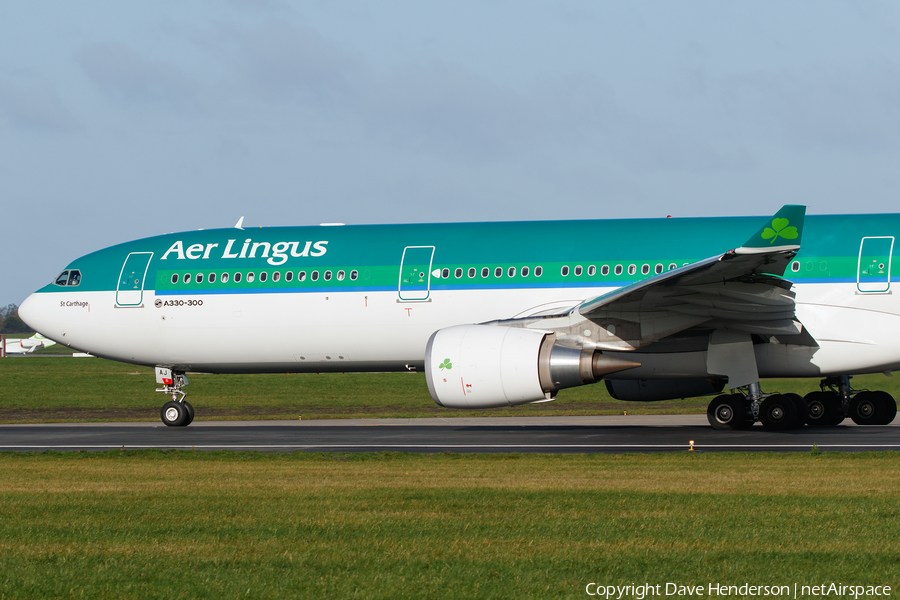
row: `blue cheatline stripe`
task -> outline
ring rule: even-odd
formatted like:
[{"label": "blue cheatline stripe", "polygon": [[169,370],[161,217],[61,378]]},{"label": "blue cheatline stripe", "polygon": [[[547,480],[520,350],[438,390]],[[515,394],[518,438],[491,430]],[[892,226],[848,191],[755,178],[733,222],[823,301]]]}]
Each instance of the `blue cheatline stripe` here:
[{"label": "blue cheatline stripe", "polygon": [[[316,293],[365,292],[398,292],[397,286],[329,286],[322,287],[237,288],[215,289],[188,289],[158,290],[154,293],[158,296],[212,295],[231,294],[271,294]],[[521,289],[604,288],[614,289],[636,283],[632,281],[598,282],[579,281],[573,282],[487,283],[458,283],[450,285],[435,284],[431,286],[431,291],[455,291]],[[808,279],[792,278],[793,282],[799,284],[844,283],[856,283],[856,278],[812,278]],[[426,290],[407,289],[407,292]]]},{"label": "blue cheatline stripe", "polygon": [[[158,296],[217,295],[228,294],[270,294],[293,293],[328,293],[351,292],[398,292],[398,287],[392,286],[351,287],[342,286],[335,287],[271,288],[186,289],[176,290],[158,290],[154,293]],[[525,289],[566,288],[617,288],[630,282],[614,283],[580,282],[576,285],[560,283],[474,284],[440,285],[433,285],[430,291],[458,291],[481,290]],[[427,290],[406,289],[405,292],[414,292]],[[148,292],[154,290],[144,290]]]},{"label": "blue cheatline stripe", "polygon": [[292,288],[238,288],[216,289],[193,289],[171,290],[158,290],[154,293],[158,296],[214,295],[259,294],[300,293],[345,292],[365,292],[388,291],[397,291],[397,286],[353,287],[345,286],[340,287]]},{"label": "blue cheatline stripe", "polygon": [[606,287],[613,288],[617,288],[631,284],[632,282],[579,282],[575,283],[561,282],[547,283],[534,282],[530,283],[513,283],[505,284],[501,283],[438,285],[432,285],[431,291],[475,290],[498,289],[536,289],[559,288],[601,288]]},{"label": "blue cheatline stripe", "polygon": [[786,273],[785,278],[797,284],[816,283],[857,283],[856,277],[842,277],[820,278],[806,278],[794,276],[790,276]]}]

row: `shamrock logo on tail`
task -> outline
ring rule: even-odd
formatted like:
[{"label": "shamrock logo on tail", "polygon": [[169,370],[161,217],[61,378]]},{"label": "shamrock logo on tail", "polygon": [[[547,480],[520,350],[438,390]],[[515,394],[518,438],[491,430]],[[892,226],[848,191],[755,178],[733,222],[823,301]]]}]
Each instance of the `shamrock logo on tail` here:
[{"label": "shamrock logo on tail", "polygon": [[449,358],[446,358],[438,367],[442,370],[446,369],[448,370],[452,369],[452,364]]},{"label": "shamrock logo on tail", "polygon": [[771,239],[770,245],[771,244],[780,237],[789,240],[796,239],[799,235],[796,227],[792,226],[789,226],[790,223],[788,219],[782,218],[777,218],[772,220],[771,227],[765,228],[761,235],[763,239]]}]

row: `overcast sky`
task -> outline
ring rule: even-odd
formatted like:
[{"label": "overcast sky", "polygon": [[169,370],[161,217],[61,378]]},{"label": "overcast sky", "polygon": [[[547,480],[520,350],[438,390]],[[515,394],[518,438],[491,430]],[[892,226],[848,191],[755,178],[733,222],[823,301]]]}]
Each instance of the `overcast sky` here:
[{"label": "overcast sky", "polygon": [[806,203],[810,214],[897,211],[900,188],[900,4],[892,2],[733,2],[469,1],[290,2],[268,1],[44,2],[5,2],[0,11],[0,221],[3,225],[0,304],[19,303],[78,256],[123,241],[172,231],[232,226],[242,214],[248,226],[488,220],[772,214],[784,203]]}]

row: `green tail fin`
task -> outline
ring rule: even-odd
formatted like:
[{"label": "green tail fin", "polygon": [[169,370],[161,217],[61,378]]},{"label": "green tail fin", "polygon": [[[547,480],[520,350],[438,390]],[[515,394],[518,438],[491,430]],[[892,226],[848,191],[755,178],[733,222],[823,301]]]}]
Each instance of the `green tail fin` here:
[{"label": "green tail fin", "polygon": [[801,205],[785,205],[742,246],[743,250],[761,252],[775,249],[794,248],[799,248],[800,244],[805,216],[806,207]]}]

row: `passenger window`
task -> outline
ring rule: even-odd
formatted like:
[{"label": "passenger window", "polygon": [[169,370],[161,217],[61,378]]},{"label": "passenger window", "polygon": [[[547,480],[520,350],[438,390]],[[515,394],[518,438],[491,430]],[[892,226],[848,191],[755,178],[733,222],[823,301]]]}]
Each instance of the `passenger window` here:
[{"label": "passenger window", "polygon": [[293,272],[289,271],[285,273],[285,280],[288,282],[292,281],[293,277]]},{"label": "passenger window", "polygon": [[[179,278],[178,274],[173,274],[171,278],[171,283],[173,284],[177,284],[179,280]],[[63,284],[60,285],[64,285],[64,282]]]},{"label": "passenger window", "polygon": [[311,274],[311,280],[313,281],[317,281],[319,277],[319,272],[317,271],[313,271]]},{"label": "passenger window", "polygon": [[[68,271],[64,271],[56,278],[55,284],[61,286],[66,286],[68,279]],[[177,275],[173,276],[178,280],[177,279]],[[173,281],[174,284],[177,281]]]},{"label": "passenger window", "polygon": [[582,272],[582,266],[578,265],[575,267],[574,274],[577,276],[581,276]]},{"label": "passenger window", "polygon": [[594,265],[590,265],[588,269],[588,275],[591,276],[595,275],[596,271],[596,267]]},{"label": "passenger window", "polygon": [[622,265],[616,265],[615,268],[615,275],[621,275],[623,271],[623,269]]},{"label": "passenger window", "polygon": [[265,282],[267,279],[267,272],[261,272],[259,276],[260,283],[261,282]]},{"label": "passenger window", "polygon": [[636,265],[632,264],[628,266],[628,274],[630,275],[634,275],[636,272]]},{"label": "passenger window", "polygon": [[485,267],[482,270],[481,274],[482,278],[487,278],[489,275],[489,268]]},{"label": "passenger window", "polygon": [[473,267],[468,269],[468,277],[470,278],[474,278],[476,273],[476,269]]},{"label": "passenger window", "polygon": [[455,278],[459,279],[460,278],[461,278],[463,273],[463,269],[461,268],[457,268],[455,271]]},{"label": "passenger window", "polygon": [[188,284],[186,283],[190,283],[191,279],[191,275],[186,273],[186,274],[183,275],[183,283]]},{"label": "passenger window", "polygon": [[670,263],[668,267],[668,270],[673,270],[677,268],[677,264],[673,263]]},{"label": "passenger window", "polygon": [[278,282],[280,279],[280,272],[274,272],[273,275],[273,282]]},{"label": "passenger window", "polygon": [[441,276],[443,279],[447,279],[449,278],[449,274],[450,272],[448,268],[444,268],[443,270],[442,268]]},{"label": "passenger window", "polygon": [[642,274],[645,275],[649,274],[650,270],[650,268],[648,264],[643,264],[641,270]]},{"label": "passenger window", "polygon": [[534,270],[534,275],[537,277],[541,277],[542,275],[542,268],[541,266],[537,266]]},{"label": "passenger window", "polygon": [[514,267],[509,267],[508,272],[508,276],[511,277],[515,277],[516,273],[516,268]]},{"label": "passenger window", "polygon": [[229,274],[226,272],[221,274],[221,282],[223,283],[227,283],[229,280]]},{"label": "passenger window", "polygon": [[609,273],[609,266],[607,265],[603,265],[601,268],[601,275],[603,276],[607,276]]},{"label": "passenger window", "polygon": [[350,273],[350,279],[355,281],[358,277],[358,271],[356,270],[352,270]]},{"label": "passenger window", "polygon": [[332,277],[332,273],[330,270],[326,270],[324,273],[324,280],[326,281],[330,281]]},{"label": "passenger window", "polygon": [[253,272],[249,272],[246,277],[246,279],[248,283],[252,283],[255,279],[255,275]]},{"label": "passenger window", "polygon": [[561,272],[562,276],[568,276],[569,272],[569,268],[568,266],[564,266],[561,268]]},{"label": "passenger window", "polygon": [[305,281],[306,277],[306,275],[305,271],[302,271],[298,272],[298,281],[301,282]]},{"label": "passenger window", "polygon": [[209,284],[210,283],[215,283],[216,279],[216,274],[214,273],[210,273],[208,277]]},{"label": "passenger window", "polygon": [[203,282],[203,278],[204,278],[203,274],[199,273],[195,276],[195,280],[198,284]]},{"label": "passenger window", "polygon": [[70,271],[67,286],[75,286],[79,285],[81,277],[80,272],[81,271],[75,270]]},{"label": "passenger window", "polygon": [[497,267],[494,272],[495,278],[499,278],[502,277],[503,272],[503,268],[501,267]]},{"label": "passenger window", "polygon": [[235,283],[239,283],[241,280],[242,276],[240,272],[236,272],[234,275],[234,281]]},{"label": "passenger window", "polygon": [[340,269],[337,273],[337,280],[339,281],[343,281],[345,278],[345,271],[341,270]]},{"label": "passenger window", "polygon": [[521,274],[523,277],[527,277],[529,273],[529,267],[525,266],[523,266],[521,270]]},{"label": "passenger window", "polygon": [[658,274],[662,273],[664,268],[662,264],[657,264],[655,268],[655,273]]}]

